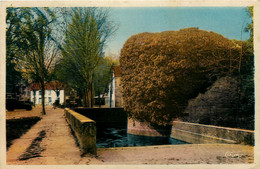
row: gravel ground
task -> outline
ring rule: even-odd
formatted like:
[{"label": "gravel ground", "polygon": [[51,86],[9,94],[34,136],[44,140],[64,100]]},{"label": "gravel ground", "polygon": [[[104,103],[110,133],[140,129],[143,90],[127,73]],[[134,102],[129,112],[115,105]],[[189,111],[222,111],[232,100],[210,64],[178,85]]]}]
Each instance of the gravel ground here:
[{"label": "gravel ground", "polygon": [[102,161],[104,165],[105,164],[229,164],[250,163],[254,163],[253,152],[253,147],[249,146],[229,144],[187,144],[185,145],[169,145],[157,146],[137,147],[105,149],[100,149],[98,152],[99,156],[98,159]]}]

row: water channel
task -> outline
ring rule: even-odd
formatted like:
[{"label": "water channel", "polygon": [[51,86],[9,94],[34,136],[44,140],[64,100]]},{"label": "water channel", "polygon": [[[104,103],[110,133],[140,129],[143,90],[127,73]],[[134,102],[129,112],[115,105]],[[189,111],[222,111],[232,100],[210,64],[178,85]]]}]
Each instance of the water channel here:
[{"label": "water channel", "polygon": [[97,144],[96,144],[98,148],[105,147],[105,148],[112,147],[127,147],[142,146],[161,145],[180,144],[189,144],[187,143],[173,138],[159,137],[140,136],[136,135],[128,134],[126,128],[117,128],[113,127],[115,128],[97,128]]},{"label": "water channel", "polygon": [[172,138],[158,137],[141,136],[129,134],[127,132],[127,114],[123,108],[75,108],[75,111],[95,121],[96,123],[96,144],[98,148],[104,147],[108,148],[109,147],[124,147],[143,146],[158,145],[181,144],[188,144],[188,143],[178,140]]}]

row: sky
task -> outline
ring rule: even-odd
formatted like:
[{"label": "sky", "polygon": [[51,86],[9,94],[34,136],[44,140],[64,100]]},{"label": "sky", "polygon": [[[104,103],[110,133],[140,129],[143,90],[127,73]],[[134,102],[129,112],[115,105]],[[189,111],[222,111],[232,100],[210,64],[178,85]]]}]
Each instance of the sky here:
[{"label": "sky", "polygon": [[118,57],[121,49],[126,41],[129,37],[138,33],[147,32],[161,32],[171,30],[178,30],[184,28],[193,27],[197,27],[202,30],[213,31],[222,35],[230,39],[245,40],[249,38],[249,33],[245,32],[244,29],[251,20],[249,16],[246,11],[247,7],[131,7],[123,7],[119,8],[111,8],[110,15],[110,20],[115,22],[118,26],[118,30],[117,30],[115,35],[108,41],[106,49],[105,48],[106,55],[112,55]]}]

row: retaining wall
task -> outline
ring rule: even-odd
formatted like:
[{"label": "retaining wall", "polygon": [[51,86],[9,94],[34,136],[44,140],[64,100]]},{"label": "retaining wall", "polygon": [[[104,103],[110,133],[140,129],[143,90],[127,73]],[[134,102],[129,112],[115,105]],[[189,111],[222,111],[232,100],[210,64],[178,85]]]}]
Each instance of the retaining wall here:
[{"label": "retaining wall", "polygon": [[190,143],[196,143],[194,144],[201,143],[228,143],[243,144],[254,145],[254,131],[250,130],[237,129],[233,128],[222,127],[210,125],[206,125],[195,123],[181,122],[177,121],[173,121],[171,136],[173,138],[181,140]]},{"label": "retaining wall", "polygon": [[169,137],[171,133],[171,128],[169,125],[168,127],[152,126],[147,123],[138,121],[130,118],[128,118],[127,131],[127,133],[142,136],[152,136],[165,137]]},{"label": "retaining wall", "polygon": [[122,126],[126,127],[127,123],[127,112],[122,108],[87,108],[84,107],[80,108],[74,108],[74,111],[79,113],[95,121],[98,128],[99,127],[106,126],[106,127],[117,126]]},{"label": "retaining wall", "polygon": [[86,153],[97,154],[96,141],[96,125],[95,121],[84,116],[74,111],[67,108],[64,109],[67,121],[70,125],[75,134],[76,137],[79,143],[80,148],[83,153]]}]

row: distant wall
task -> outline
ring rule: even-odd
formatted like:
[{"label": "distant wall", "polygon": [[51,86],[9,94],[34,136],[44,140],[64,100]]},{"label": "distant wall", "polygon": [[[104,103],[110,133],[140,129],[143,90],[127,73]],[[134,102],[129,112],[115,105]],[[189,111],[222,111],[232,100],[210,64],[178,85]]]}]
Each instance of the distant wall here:
[{"label": "distant wall", "polygon": [[243,144],[254,145],[254,131],[250,130],[246,130],[233,128],[221,127],[209,125],[204,125],[196,123],[189,123],[185,122],[173,121],[171,136],[173,138],[181,140],[190,143],[232,143]]},{"label": "distant wall", "polygon": [[125,112],[123,108],[87,108],[83,107],[81,108],[74,108],[73,110],[93,120],[100,126],[100,125],[109,127],[109,126],[113,125],[120,126],[125,126],[126,128],[127,122],[127,112]]},{"label": "distant wall", "polygon": [[67,120],[75,134],[80,146],[80,150],[81,149],[83,153],[88,153],[95,154],[95,156],[97,152],[96,143],[96,125],[95,121],[92,120],[74,111],[67,108],[65,108],[65,115]]}]

